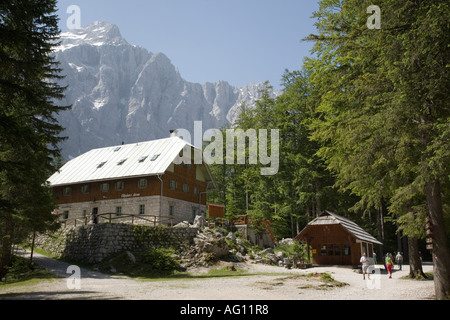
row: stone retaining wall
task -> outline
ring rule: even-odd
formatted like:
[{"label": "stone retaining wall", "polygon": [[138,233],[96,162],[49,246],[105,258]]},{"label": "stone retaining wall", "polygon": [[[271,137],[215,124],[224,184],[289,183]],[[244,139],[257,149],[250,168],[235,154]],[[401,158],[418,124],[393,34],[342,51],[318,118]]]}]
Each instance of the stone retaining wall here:
[{"label": "stone retaining wall", "polygon": [[39,237],[35,245],[44,249],[57,256],[76,262],[93,264],[98,263],[115,253],[127,250],[131,251],[144,250],[148,248],[173,247],[178,247],[192,244],[195,237],[198,233],[198,228],[184,227],[171,228],[158,226],[154,227],[138,225],[120,224],[105,223],[105,224],[90,225],[73,228],[66,228],[51,237]]}]

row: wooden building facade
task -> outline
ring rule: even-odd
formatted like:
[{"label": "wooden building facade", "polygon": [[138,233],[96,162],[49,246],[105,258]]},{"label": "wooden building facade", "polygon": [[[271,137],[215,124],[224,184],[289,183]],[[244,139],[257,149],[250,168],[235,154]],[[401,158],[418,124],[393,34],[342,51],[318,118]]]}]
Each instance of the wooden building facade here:
[{"label": "wooden building facade", "polygon": [[[206,215],[206,191],[215,186],[212,176],[206,164],[195,164],[193,153],[199,151],[178,137],[171,138],[139,143],[92,150],[68,162],[47,181],[56,197],[58,206],[56,210],[63,220],[76,218],[80,219],[93,214],[97,215],[108,214],[116,217],[134,215],[155,217],[155,221],[169,221],[176,223],[183,221],[193,222],[197,215]],[[187,156],[183,153],[187,151]]]},{"label": "wooden building facade", "polygon": [[309,263],[316,265],[347,265],[356,266],[360,265],[360,259],[363,253],[366,253],[367,257],[373,258],[374,246],[382,244],[362,228],[352,221],[328,211],[325,211],[318,217],[309,223],[297,236],[295,240],[306,243],[310,249],[312,256],[309,256]]}]

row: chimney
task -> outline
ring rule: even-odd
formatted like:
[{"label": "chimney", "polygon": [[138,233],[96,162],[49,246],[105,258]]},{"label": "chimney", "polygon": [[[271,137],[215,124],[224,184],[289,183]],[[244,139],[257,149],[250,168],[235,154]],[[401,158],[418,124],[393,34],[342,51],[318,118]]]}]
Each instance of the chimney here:
[{"label": "chimney", "polygon": [[177,137],[178,135],[178,134],[177,130],[170,130],[170,137]]}]

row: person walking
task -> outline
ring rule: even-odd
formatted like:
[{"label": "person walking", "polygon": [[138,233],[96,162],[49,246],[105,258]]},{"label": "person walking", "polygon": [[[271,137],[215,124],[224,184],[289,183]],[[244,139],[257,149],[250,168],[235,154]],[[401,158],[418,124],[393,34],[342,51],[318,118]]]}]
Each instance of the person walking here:
[{"label": "person walking", "polygon": [[402,270],[403,258],[402,254],[399,252],[398,252],[395,258],[395,260],[397,264],[397,265],[399,268],[399,270]]},{"label": "person walking", "polygon": [[365,280],[365,274],[367,273],[368,278],[370,281],[370,274],[367,272],[370,264],[369,261],[366,256],[366,252],[365,254],[364,252],[360,260],[360,263],[362,263],[362,266],[363,280]]},{"label": "person walking", "polygon": [[392,278],[393,261],[392,257],[390,253],[389,252],[386,256],[386,257],[385,261],[387,270],[389,275],[389,278]]}]

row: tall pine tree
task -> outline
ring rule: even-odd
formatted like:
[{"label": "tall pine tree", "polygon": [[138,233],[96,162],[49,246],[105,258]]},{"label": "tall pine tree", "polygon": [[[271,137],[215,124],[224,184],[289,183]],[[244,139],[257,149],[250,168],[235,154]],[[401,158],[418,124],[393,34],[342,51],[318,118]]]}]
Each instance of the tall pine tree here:
[{"label": "tall pine tree", "polygon": [[52,56],[53,48],[57,43],[59,32],[56,10],[56,0],[13,0],[0,2],[0,242],[0,280],[5,274],[7,266],[10,262],[12,244],[20,241],[32,231],[43,231],[55,224],[50,212],[55,208],[54,199],[45,184],[48,177],[54,170],[53,161],[59,154],[58,144],[62,139],[60,135],[63,129],[56,121],[55,114],[67,108],[58,106],[55,102],[63,97],[64,89],[57,84],[57,80],[61,78],[57,63]]},{"label": "tall pine tree", "polygon": [[[316,15],[319,34],[308,37],[316,42],[315,47],[317,58],[310,60],[307,66],[311,73],[317,112],[321,116],[314,123],[314,138],[322,144],[320,154],[336,174],[341,187],[361,196],[363,205],[380,209],[384,202],[388,202],[391,214],[402,216],[422,208],[430,218],[433,235],[433,261],[435,265],[435,285],[437,298],[447,298],[450,293],[450,254],[445,226],[443,205],[449,200],[444,198],[441,189],[448,190],[450,169],[449,128],[450,110],[448,102],[448,90],[450,86],[449,49],[450,32],[448,23],[449,5],[440,1],[408,1],[394,0],[380,1],[381,17],[381,30],[367,29],[367,9],[373,2],[354,0],[345,1],[333,0],[323,0]],[[400,219],[404,223],[417,223],[423,219]],[[424,229],[423,223],[403,229]]]}]

